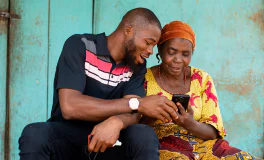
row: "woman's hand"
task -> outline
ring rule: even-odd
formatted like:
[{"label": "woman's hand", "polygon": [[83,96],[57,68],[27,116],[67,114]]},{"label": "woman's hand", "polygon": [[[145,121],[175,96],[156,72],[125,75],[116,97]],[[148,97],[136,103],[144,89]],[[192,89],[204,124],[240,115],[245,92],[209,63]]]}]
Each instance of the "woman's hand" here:
[{"label": "woman's hand", "polygon": [[203,140],[211,140],[217,138],[218,134],[218,131],[211,125],[204,123],[199,122],[193,119],[194,112],[190,105],[189,104],[187,111],[189,112],[186,112],[182,105],[179,103],[176,104],[179,109],[181,113],[180,115],[177,111],[178,119],[173,119],[173,122],[178,125],[184,128],[188,131],[192,133],[194,136]]},{"label": "woman's hand", "polygon": [[173,122],[178,125],[182,127],[183,127],[188,130],[191,127],[195,127],[195,125],[197,121],[195,121],[193,117],[194,113],[194,112],[190,105],[188,105],[188,109],[186,110],[189,112],[186,112],[184,108],[181,104],[182,103],[177,102],[176,105],[180,111],[181,114],[180,115],[177,111],[178,119],[173,119]]}]

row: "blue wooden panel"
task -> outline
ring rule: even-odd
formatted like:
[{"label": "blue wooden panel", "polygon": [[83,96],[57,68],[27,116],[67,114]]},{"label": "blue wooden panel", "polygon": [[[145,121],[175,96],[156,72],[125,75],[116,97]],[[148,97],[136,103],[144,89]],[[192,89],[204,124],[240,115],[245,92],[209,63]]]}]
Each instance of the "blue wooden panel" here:
[{"label": "blue wooden panel", "polygon": [[[1,60],[0,67],[0,159],[4,159],[4,148],[5,134],[6,106],[6,77],[7,57],[7,35],[8,29],[7,31],[8,24],[8,20],[3,18],[0,18],[0,62]],[[0,0],[0,11],[8,11],[8,0]]]},{"label": "blue wooden panel", "polygon": [[58,0],[54,1],[50,1],[50,24],[49,47],[49,57],[48,80],[48,116],[49,118],[52,105],[53,97],[53,84],[56,66],[60,54],[64,43],[67,38],[72,35],[75,34],[92,33],[92,0],[79,0],[77,4],[74,0]]},{"label": "blue wooden panel", "polygon": [[[260,157],[264,157],[264,135],[263,131],[264,109],[264,32],[264,0],[246,0],[242,1],[236,0],[231,1],[227,0],[215,3],[217,1],[197,0],[196,1],[190,0],[181,1],[169,0],[164,1],[156,0],[118,0],[112,1],[108,0],[97,0],[95,6],[95,29],[96,33],[105,31],[108,34],[115,30],[122,17],[128,10],[138,7],[144,7],[152,9],[161,21],[162,25],[174,20],[181,20],[186,22],[192,26],[196,33],[197,37],[197,47],[193,56],[192,65],[199,68],[203,69],[211,74],[215,82],[218,93],[224,124],[228,135],[226,138],[232,145],[256,155]],[[148,61],[148,66],[152,66],[158,64],[154,55]]]},{"label": "blue wooden panel", "polygon": [[11,52],[10,59],[10,87],[9,85],[10,93],[10,155],[10,159],[14,160],[19,159],[18,154],[19,153],[18,146],[18,140],[25,125],[32,122],[45,121],[47,113],[47,83],[48,51],[48,8],[49,0],[43,0],[42,1],[30,0],[22,1],[18,0],[11,0],[11,9],[13,12],[21,15],[21,20],[12,20],[10,27],[10,40],[9,38]]}]

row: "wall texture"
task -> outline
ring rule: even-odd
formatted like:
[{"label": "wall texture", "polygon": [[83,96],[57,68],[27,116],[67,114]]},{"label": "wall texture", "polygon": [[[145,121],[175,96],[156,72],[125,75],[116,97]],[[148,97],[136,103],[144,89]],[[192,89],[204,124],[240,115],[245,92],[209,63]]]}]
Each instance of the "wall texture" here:
[{"label": "wall texture", "polygon": [[[8,31],[7,26],[7,21],[0,20],[0,56],[1,60],[0,67],[0,130],[1,139],[0,144],[0,160],[4,158],[4,151],[6,159],[14,160],[19,159],[18,140],[24,127],[29,123],[36,122],[46,121],[49,116],[51,108],[53,91],[53,82],[56,64],[65,40],[73,34],[77,33],[92,32],[92,0],[78,0],[79,4],[72,0],[61,0],[51,1],[47,0],[39,1],[29,0],[25,1],[15,0],[0,0],[0,7],[6,7],[8,13],[8,5],[10,2],[10,13],[15,13],[21,16],[20,20],[11,19],[9,25],[9,35],[7,36]],[[8,55],[10,68],[8,69],[9,77],[8,85],[6,87],[6,79],[7,55]],[[5,123],[6,109],[6,105],[9,110],[9,122]],[[4,135],[6,129],[10,130],[7,135]],[[6,146],[4,149],[4,141],[7,141]],[[6,88],[8,88],[8,95],[6,95]],[[9,54],[6,53],[9,48]],[[1,4],[7,4],[4,6]],[[9,47],[7,44],[9,41]]]},{"label": "wall texture", "polygon": [[[6,112],[6,82],[7,76],[6,72],[7,68],[7,42],[8,24],[8,20],[0,17],[0,160],[3,159],[4,159],[5,133]],[[0,0],[0,12],[7,12],[8,10],[8,0]]]},{"label": "wall texture", "polygon": [[[71,0],[45,0],[39,1],[29,0],[25,1],[15,0],[0,0],[0,11],[9,11],[21,15],[21,20],[4,20],[0,18],[0,138],[0,160],[4,158],[4,152],[7,152],[6,157],[13,160],[18,159],[18,139],[25,125],[32,122],[45,121],[50,115],[53,92],[53,82],[56,65],[64,42],[70,35],[77,33],[95,33],[106,32],[107,35],[114,31],[123,16],[128,10],[138,7],[145,7],[151,9],[158,17],[163,25],[174,20],[181,20],[191,25],[196,33],[197,39],[197,45],[191,65],[205,70],[213,77],[218,93],[219,101],[227,135],[226,139],[234,146],[247,151],[260,157],[264,156],[264,74],[264,0],[225,0],[220,2],[216,1],[196,0],[168,0],[164,1],[156,0],[96,0],[94,4],[92,0],[78,0],[78,2]],[[154,55],[148,61],[148,67],[158,64]],[[3,134],[9,129],[8,135]],[[6,116],[10,117],[6,123]],[[7,147],[4,149],[5,139]]]}]

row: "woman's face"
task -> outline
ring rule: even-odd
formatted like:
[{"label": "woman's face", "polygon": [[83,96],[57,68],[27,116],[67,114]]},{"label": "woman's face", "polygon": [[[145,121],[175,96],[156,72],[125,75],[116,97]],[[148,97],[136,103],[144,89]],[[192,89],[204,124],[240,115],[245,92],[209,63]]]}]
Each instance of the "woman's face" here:
[{"label": "woman's face", "polygon": [[188,66],[190,62],[192,57],[193,49],[192,43],[188,40],[181,38],[173,38],[175,39],[171,39],[165,42],[164,43],[161,49],[161,51],[159,51],[161,54],[162,64],[161,64],[163,68],[165,71],[166,72],[171,75],[178,76],[182,74],[184,70],[185,69],[183,68]]}]

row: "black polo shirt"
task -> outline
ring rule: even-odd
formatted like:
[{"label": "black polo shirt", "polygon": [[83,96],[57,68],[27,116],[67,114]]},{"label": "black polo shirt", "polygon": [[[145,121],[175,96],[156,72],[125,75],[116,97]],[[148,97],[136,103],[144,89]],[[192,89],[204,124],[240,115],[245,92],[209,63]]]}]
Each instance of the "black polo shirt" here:
[{"label": "black polo shirt", "polygon": [[126,95],[137,95],[141,97],[145,96],[144,85],[144,76],[146,72],[146,62],[141,66],[139,72],[133,74],[129,67],[123,62],[117,65],[111,56],[107,46],[107,42],[105,34],[104,33],[96,35],[88,34],[78,35],[74,35],[67,39],[65,43],[57,65],[54,82],[54,90],[53,105],[50,119],[47,121],[65,121],[61,112],[59,101],[58,89],[67,88],[77,90],[86,95],[103,99],[115,99],[124,97]]}]

